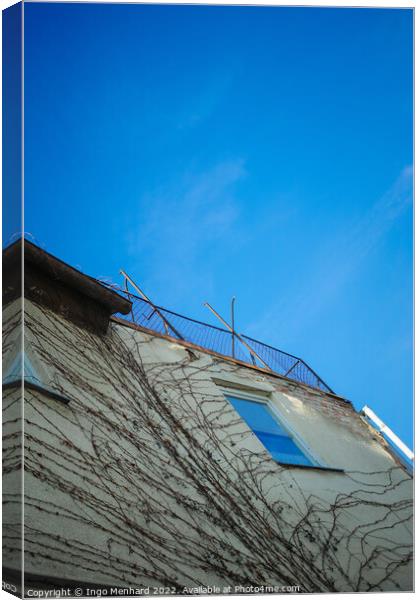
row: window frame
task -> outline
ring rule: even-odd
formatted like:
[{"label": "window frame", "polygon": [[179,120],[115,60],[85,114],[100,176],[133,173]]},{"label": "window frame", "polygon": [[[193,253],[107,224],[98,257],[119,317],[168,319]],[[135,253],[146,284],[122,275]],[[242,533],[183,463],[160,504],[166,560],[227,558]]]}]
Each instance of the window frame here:
[{"label": "window frame", "polygon": [[308,445],[304,441],[297,431],[293,428],[274,403],[271,392],[265,392],[261,390],[245,390],[237,388],[231,388],[224,386],[219,386],[226,400],[234,411],[237,412],[234,407],[230,402],[227,396],[237,397],[236,398],[255,402],[266,406],[273,416],[274,420],[278,422],[281,427],[283,427],[292,440],[309,461],[314,464],[308,465],[303,465],[299,464],[282,462],[274,458],[261,440],[259,440],[254,431],[241,415],[237,413],[249,429],[257,438],[259,442],[270,456],[273,461],[282,466],[294,467],[302,469],[324,469],[338,471],[342,470],[332,468],[324,464]]},{"label": "window frame", "polygon": [[20,349],[16,354],[7,369],[5,369],[6,373],[3,373],[2,384],[7,385],[18,382],[33,383],[37,385],[42,385],[42,380],[38,373],[38,371],[34,366],[26,351]]},{"label": "window frame", "polygon": [[[32,359],[28,355],[27,351],[20,349],[11,361],[7,369],[2,374],[2,389],[5,390],[14,388],[29,389],[36,391],[62,403],[66,404],[70,403],[70,399],[60,393],[44,383],[45,377],[40,376],[40,370],[34,366]],[[24,374],[27,369],[28,373]]]}]

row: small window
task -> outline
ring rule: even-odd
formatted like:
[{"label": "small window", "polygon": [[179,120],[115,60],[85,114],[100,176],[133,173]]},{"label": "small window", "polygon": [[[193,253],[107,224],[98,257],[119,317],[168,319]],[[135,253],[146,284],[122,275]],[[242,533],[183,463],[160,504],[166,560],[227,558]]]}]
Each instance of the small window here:
[{"label": "small window", "polygon": [[49,397],[64,403],[68,404],[70,400],[60,392],[45,384],[44,380],[40,377],[38,372],[25,352],[19,351],[9,367],[3,373],[3,382],[2,380],[3,389],[8,388],[20,387],[22,382],[22,376],[26,388],[38,391]]},{"label": "small window", "polygon": [[274,459],[280,463],[303,466],[317,466],[302,450],[295,441],[292,436],[279,421],[277,417],[270,408],[269,404],[263,401],[244,399],[226,393],[227,398],[242,418],[252,430]]},{"label": "small window", "polygon": [[13,382],[21,381],[22,375],[25,381],[33,383],[40,383],[40,378],[37,373],[25,352],[20,352],[16,356],[3,378],[3,384],[7,384]]}]

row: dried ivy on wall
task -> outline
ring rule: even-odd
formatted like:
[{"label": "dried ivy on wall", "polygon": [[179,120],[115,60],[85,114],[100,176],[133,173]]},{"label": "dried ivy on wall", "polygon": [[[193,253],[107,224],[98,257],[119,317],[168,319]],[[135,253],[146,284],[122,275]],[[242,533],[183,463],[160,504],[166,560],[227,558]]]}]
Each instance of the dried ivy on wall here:
[{"label": "dried ivy on wall", "polygon": [[[314,496],[302,483],[304,476],[275,463],[264,451],[256,452],[247,446],[251,434],[221,394],[209,385],[210,361],[183,351],[181,360],[162,362],[153,349],[154,338],[113,323],[106,337],[84,331],[37,305],[26,314],[27,345],[49,380],[47,384],[71,401],[66,405],[43,396],[40,392],[27,390],[25,416],[25,548],[28,571],[74,573],[74,579],[117,585],[159,585],[179,589],[193,585],[297,585],[306,592],[407,589],[411,560],[411,479],[398,465],[384,472],[325,475],[325,491]],[[16,470],[18,445],[4,456],[6,469]],[[5,564],[14,551],[14,533],[6,534]],[[16,505],[21,499],[7,497],[7,503]],[[14,323],[6,323],[6,338]],[[337,480],[344,484],[334,491]]]}]

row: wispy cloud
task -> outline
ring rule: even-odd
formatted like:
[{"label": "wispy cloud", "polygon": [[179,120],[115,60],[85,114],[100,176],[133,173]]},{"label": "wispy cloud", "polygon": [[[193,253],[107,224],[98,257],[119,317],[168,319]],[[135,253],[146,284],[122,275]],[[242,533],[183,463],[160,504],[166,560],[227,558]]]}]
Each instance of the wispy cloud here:
[{"label": "wispy cloud", "polygon": [[201,293],[212,288],[211,253],[215,243],[221,243],[228,235],[232,235],[232,229],[239,216],[239,206],[235,194],[235,186],[246,174],[243,159],[236,159],[222,162],[203,172],[189,172],[174,182],[168,183],[141,200],[135,226],[130,228],[127,236],[128,254],[132,257],[147,256],[149,264],[154,266],[148,276],[150,286],[171,306],[184,288],[186,279],[194,280],[197,287],[201,286]]},{"label": "wispy cloud", "polygon": [[269,309],[256,321],[249,325],[248,329],[252,334],[270,339],[273,329],[281,329],[283,324],[293,324],[293,330],[297,333],[313,320],[334,301],[337,295],[352,279],[367,257],[382,241],[397,221],[412,203],[412,166],[404,169],[391,187],[363,216],[345,225],[342,230],[332,235],[329,231],[324,245],[308,256],[294,285],[290,286],[284,298]]},{"label": "wispy cloud", "polygon": [[412,166],[407,166],[401,173],[392,186],[372,208],[364,217],[360,219],[349,232],[345,241],[345,247],[349,247],[352,251],[350,255],[350,266],[357,264],[369,252],[375,247],[382,238],[392,227],[394,223],[412,202],[412,179],[413,173]]}]

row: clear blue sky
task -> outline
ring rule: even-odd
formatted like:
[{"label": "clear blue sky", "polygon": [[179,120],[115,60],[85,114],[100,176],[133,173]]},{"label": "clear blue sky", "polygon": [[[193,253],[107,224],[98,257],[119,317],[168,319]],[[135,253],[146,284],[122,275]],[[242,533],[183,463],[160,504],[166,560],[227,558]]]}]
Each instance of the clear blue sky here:
[{"label": "clear blue sky", "polygon": [[352,400],[357,409],[368,403],[408,444],[412,443],[412,16],[411,10],[274,8],[56,4],[27,4],[25,10],[25,227],[45,249],[94,276],[107,276],[120,283],[119,268],[127,269],[157,303],[194,317],[214,322],[202,304],[206,299],[227,316],[231,295],[237,296],[237,322],[241,331],[304,358],[336,392]]}]

